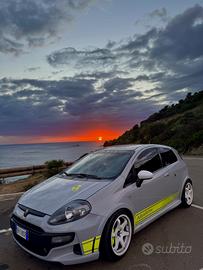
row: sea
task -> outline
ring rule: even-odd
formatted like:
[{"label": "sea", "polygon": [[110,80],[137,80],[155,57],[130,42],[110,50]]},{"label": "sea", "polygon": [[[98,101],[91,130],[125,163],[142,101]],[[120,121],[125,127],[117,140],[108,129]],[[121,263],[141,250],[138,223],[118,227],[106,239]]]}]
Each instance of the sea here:
[{"label": "sea", "polygon": [[[38,165],[44,164],[47,161],[55,159],[61,159],[65,161],[73,161],[77,159],[84,154],[89,153],[95,150],[100,149],[103,147],[101,142],[66,142],[62,143],[55,143],[33,144],[26,144],[0,145],[0,168],[10,168],[27,166]],[[13,177],[7,179],[7,182],[14,181],[18,179],[22,179],[22,177]]]}]

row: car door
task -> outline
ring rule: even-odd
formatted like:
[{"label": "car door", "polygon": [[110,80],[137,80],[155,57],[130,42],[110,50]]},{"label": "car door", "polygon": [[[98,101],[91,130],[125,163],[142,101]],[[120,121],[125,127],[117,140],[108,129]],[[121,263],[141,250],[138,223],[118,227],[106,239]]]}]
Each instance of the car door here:
[{"label": "car door", "polygon": [[128,191],[130,194],[131,202],[133,206],[134,216],[134,220],[135,226],[141,225],[152,217],[157,214],[167,206],[174,199],[170,197],[172,192],[168,188],[170,184],[169,178],[164,176],[163,166],[159,152],[157,147],[154,147],[143,150],[138,156],[126,180],[128,182],[130,182],[129,178],[134,178],[134,182],[138,180],[138,174],[141,170],[145,170],[149,171],[153,173],[153,178],[148,180],[144,180],[140,187],[137,187],[136,183],[132,183],[132,185],[127,185]]},{"label": "car door", "polygon": [[181,187],[180,174],[179,169],[181,169],[178,163],[178,160],[175,154],[172,150],[172,149],[165,147],[159,147],[159,152],[161,156],[163,167],[163,173],[166,182],[169,182],[168,189],[169,189],[171,194],[175,193],[179,191]]}]

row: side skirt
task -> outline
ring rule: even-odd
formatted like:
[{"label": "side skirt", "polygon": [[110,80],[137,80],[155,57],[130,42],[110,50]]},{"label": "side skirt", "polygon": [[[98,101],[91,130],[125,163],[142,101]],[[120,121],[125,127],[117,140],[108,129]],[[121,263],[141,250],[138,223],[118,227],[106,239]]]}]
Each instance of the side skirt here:
[{"label": "side skirt", "polygon": [[144,228],[156,220],[163,215],[175,208],[179,205],[181,204],[181,200],[179,199],[175,201],[169,205],[165,208],[161,210],[156,214],[152,216],[138,225],[134,225],[134,233],[136,233]]}]

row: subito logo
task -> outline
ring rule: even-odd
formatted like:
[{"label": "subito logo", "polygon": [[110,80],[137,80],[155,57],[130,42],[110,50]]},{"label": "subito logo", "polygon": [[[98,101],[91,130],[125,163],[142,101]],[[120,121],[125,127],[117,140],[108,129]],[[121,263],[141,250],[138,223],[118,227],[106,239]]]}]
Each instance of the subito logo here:
[{"label": "subito logo", "polygon": [[146,255],[150,255],[154,252],[154,248],[152,244],[150,243],[145,243],[144,245],[143,243],[142,250],[143,254]]}]

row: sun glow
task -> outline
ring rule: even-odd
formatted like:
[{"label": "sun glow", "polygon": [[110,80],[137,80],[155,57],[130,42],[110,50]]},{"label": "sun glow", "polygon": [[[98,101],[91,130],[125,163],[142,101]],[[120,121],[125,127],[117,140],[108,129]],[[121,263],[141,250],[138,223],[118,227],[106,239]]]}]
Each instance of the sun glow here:
[{"label": "sun glow", "polygon": [[121,135],[124,131],[125,130],[115,129],[116,130],[106,128],[100,129],[102,128],[98,129],[93,129],[81,130],[68,136],[66,135],[68,134],[61,134],[57,136],[44,136],[22,137],[18,138],[20,137],[8,137],[8,141],[4,139],[5,138],[0,136],[0,142],[7,143],[12,139],[13,142],[17,144],[22,143],[22,139],[24,143],[44,143],[65,142],[71,142],[88,141],[92,141],[103,142],[107,140],[112,140],[116,138]]}]

